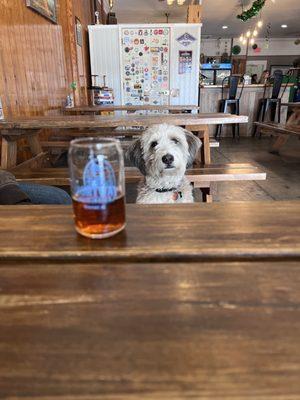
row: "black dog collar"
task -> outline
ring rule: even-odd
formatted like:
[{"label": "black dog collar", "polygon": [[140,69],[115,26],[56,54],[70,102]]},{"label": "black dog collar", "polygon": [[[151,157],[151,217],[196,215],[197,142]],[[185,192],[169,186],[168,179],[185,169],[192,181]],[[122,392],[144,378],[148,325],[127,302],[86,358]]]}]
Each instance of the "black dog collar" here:
[{"label": "black dog collar", "polygon": [[172,188],[168,189],[166,188],[162,188],[160,189],[156,189],[156,192],[161,193],[172,192],[176,191],[176,188]]},{"label": "black dog collar", "polygon": [[156,192],[160,193],[173,192],[176,196],[177,197],[173,200],[177,200],[179,195],[180,198],[182,198],[182,193],[181,191],[177,191],[176,188],[172,188],[168,189],[166,188],[162,188],[160,189],[156,189],[155,188]]}]

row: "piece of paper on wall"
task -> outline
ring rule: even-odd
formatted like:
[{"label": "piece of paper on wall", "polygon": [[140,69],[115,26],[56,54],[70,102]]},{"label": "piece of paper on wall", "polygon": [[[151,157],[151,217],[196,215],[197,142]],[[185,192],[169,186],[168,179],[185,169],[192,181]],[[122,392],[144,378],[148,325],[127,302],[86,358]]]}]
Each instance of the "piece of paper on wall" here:
[{"label": "piece of paper on wall", "polygon": [[192,51],[179,51],[179,68],[178,72],[180,75],[185,74],[191,74],[192,70]]}]

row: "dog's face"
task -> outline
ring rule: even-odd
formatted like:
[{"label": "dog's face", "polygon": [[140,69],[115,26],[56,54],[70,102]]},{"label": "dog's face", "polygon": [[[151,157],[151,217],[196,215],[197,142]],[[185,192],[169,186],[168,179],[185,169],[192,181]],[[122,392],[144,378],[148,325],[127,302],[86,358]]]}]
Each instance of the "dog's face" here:
[{"label": "dog's face", "polygon": [[191,166],[200,147],[201,143],[199,139],[191,133],[179,127],[165,124],[153,126],[145,131],[141,138],[134,142],[132,146],[128,150],[127,155],[133,165],[139,168],[142,173],[146,176],[159,177],[175,176],[182,177],[187,167]]}]

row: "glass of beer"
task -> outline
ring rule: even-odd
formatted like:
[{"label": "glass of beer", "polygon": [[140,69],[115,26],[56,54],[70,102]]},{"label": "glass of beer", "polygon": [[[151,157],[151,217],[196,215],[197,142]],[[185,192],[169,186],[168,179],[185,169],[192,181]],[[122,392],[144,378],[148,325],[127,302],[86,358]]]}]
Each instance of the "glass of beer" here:
[{"label": "glass of beer", "polygon": [[124,171],[124,161],[122,149],[119,141],[114,139],[102,138],[83,138],[71,141],[68,158],[71,182],[71,190],[75,222],[77,232],[84,236],[95,239],[100,239],[112,236],[123,230],[125,226],[125,194]]}]

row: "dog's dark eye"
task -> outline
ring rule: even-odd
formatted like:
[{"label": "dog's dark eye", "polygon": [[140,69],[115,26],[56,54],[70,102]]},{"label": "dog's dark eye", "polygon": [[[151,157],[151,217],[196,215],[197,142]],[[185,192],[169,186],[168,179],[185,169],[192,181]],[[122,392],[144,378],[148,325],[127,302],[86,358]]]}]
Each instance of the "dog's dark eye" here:
[{"label": "dog's dark eye", "polygon": [[176,138],[173,138],[172,141],[176,144],[180,143],[179,142]]},{"label": "dog's dark eye", "polygon": [[157,146],[158,142],[157,141],[153,141],[151,144],[151,148],[155,148]]}]

